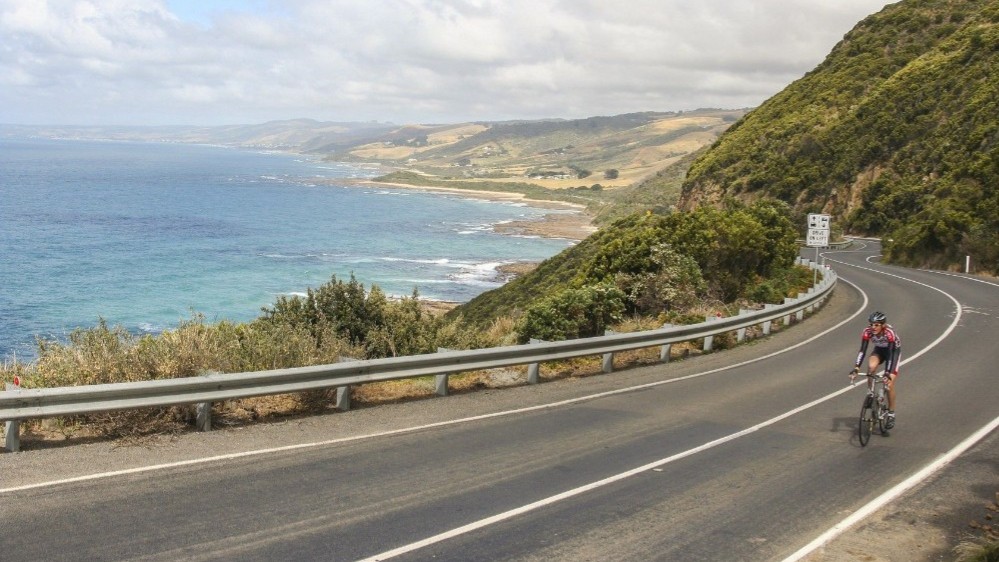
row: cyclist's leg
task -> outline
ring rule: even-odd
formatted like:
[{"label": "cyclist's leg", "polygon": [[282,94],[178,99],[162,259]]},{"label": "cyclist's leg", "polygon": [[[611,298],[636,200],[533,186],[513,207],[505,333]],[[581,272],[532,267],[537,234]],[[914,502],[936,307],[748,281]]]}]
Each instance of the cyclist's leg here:
[{"label": "cyclist's leg", "polygon": [[[888,412],[885,421],[885,429],[889,430],[895,428],[895,411],[896,401],[895,382],[896,374],[885,372],[887,378],[886,389],[888,400]],[[889,365],[898,365],[898,350],[890,362],[887,356],[884,361]],[[897,371],[897,366],[895,370]]]},{"label": "cyclist's leg", "polygon": [[890,413],[895,411],[896,400],[895,381],[896,375],[889,374],[889,380],[886,385],[887,389],[888,401],[888,406]]},{"label": "cyclist's leg", "polygon": [[882,363],[882,359],[877,352],[873,352],[869,357],[868,374],[874,374]]},{"label": "cyclist's leg", "polygon": [[[895,381],[898,375],[894,374],[889,374],[889,378],[890,380],[887,386],[889,405],[889,410],[894,413],[895,410],[896,400]],[[895,370],[897,373],[900,357],[900,349],[895,349],[892,363],[890,364],[895,365]]]}]

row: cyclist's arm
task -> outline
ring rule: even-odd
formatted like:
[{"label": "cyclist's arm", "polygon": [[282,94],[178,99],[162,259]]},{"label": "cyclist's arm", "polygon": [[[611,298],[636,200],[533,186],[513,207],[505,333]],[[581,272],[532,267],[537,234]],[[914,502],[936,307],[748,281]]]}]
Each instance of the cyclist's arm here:
[{"label": "cyclist's arm", "polygon": [[855,367],[859,368],[867,351],[869,343],[869,339],[865,337],[862,337],[861,345],[855,363]]}]

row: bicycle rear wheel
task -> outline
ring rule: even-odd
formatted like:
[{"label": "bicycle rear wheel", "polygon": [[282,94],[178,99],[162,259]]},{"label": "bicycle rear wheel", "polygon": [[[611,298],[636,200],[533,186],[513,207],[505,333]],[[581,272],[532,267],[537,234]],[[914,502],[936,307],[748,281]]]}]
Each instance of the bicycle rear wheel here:
[{"label": "bicycle rear wheel", "polygon": [[874,413],[872,407],[873,401],[871,396],[866,396],[863,403],[858,425],[858,436],[861,446],[866,446],[870,439],[875,422]]}]

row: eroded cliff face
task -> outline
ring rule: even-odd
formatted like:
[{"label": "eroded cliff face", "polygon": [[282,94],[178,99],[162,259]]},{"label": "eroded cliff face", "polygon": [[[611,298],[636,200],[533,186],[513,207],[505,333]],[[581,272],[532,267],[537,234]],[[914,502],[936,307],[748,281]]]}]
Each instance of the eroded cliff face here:
[{"label": "eroded cliff face", "polygon": [[[861,206],[865,192],[881,175],[885,170],[884,166],[879,164],[870,166],[856,174],[854,181],[848,185],[842,185],[834,187],[823,204],[820,212],[831,215],[839,220],[844,219]],[[800,197],[793,207],[797,210],[807,208],[816,202]]]},{"label": "eroded cliff face", "polygon": [[874,165],[858,173],[854,182],[846,188],[842,204],[836,206],[843,209],[842,214],[847,216],[861,205],[863,194],[872,183],[874,183],[883,172],[884,168],[879,165]]},{"label": "eroded cliff face", "polygon": [[700,184],[694,184],[689,189],[685,188],[678,202],[678,208],[685,211],[690,211],[701,206],[718,206],[725,196],[725,190],[718,184],[714,182],[704,182]]},{"label": "eroded cliff face", "polygon": [[[854,181],[847,185],[840,185],[832,188],[824,201],[817,201],[803,192],[798,194],[794,201],[789,202],[796,212],[816,212],[816,203],[820,203],[819,212],[832,215],[838,220],[844,219],[862,205],[864,193],[886,170],[885,165],[877,164],[868,167],[856,174]],[[678,209],[689,211],[701,206],[720,207],[727,197],[749,204],[766,196],[765,192],[734,192],[714,181],[703,181],[686,185],[678,204]]]}]

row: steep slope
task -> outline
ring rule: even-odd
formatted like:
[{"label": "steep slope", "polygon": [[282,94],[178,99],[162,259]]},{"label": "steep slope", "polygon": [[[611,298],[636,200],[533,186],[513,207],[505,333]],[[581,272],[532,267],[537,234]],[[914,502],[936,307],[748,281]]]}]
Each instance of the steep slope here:
[{"label": "steep slope", "polygon": [[827,212],[852,233],[885,236],[887,258],[903,264],[957,267],[970,254],[977,269],[999,273],[999,82],[996,78],[999,50],[999,4],[993,0],[903,0],[863,20],[838,43],[822,64],[734,124],[690,169],[681,198],[682,208],[717,203],[729,196],[747,200],[770,196],[789,202],[798,213]]},{"label": "steep slope", "polygon": [[[767,280],[777,285],[780,277],[787,274],[798,251],[789,209],[782,203],[767,199],[748,206],[734,204],[723,210],[703,207],[688,213],[656,212],[632,213],[602,228],[578,244],[540,263],[537,268],[452,310],[449,314],[453,317],[460,315],[473,324],[484,326],[502,316],[516,316],[539,301],[569,289],[611,283],[628,292],[629,303],[635,306],[640,289],[634,278],[646,275],[661,275],[664,286],[679,283],[681,266],[656,260],[658,251],[669,249],[689,259],[706,284],[706,292],[699,294],[728,302],[751,291],[750,287]],[[670,291],[655,294],[652,307],[661,309],[666,307]]]}]

